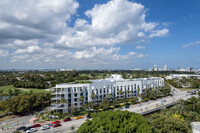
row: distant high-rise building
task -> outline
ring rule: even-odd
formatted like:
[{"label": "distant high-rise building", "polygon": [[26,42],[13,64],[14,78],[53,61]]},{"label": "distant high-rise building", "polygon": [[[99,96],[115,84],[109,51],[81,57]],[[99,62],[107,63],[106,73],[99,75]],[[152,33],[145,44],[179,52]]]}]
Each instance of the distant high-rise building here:
[{"label": "distant high-rise building", "polygon": [[190,72],[194,72],[195,71],[194,68],[190,67],[188,67],[187,66],[186,71]]},{"label": "distant high-rise building", "polygon": [[164,64],[163,71],[168,71],[168,67],[169,66],[165,65]]},{"label": "distant high-rise building", "polygon": [[154,71],[158,71],[157,65],[154,65]]}]

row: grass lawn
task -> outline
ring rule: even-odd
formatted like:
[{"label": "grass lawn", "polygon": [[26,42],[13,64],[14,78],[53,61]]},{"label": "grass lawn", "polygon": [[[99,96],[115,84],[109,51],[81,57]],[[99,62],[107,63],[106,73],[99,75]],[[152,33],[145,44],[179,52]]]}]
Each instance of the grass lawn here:
[{"label": "grass lawn", "polygon": [[199,88],[176,88],[183,91],[185,91],[196,90],[200,90]]},{"label": "grass lawn", "polygon": [[[21,90],[21,92],[29,92],[31,89],[33,92],[34,93],[39,93],[48,92],[44,90],[46,89],[42,89],[28,88],[17,88]],[[0,90],[3,90],[3,94],[8,94],[10,88],[13,92],[15,88],[13,85],[8,85],[10,86],[4,86],[0,87]]]}]

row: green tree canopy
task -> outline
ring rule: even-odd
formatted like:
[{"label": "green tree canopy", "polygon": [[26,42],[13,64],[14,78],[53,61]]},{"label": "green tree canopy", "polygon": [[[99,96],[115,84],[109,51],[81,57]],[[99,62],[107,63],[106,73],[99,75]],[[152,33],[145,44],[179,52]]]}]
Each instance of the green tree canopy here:
[{"label": "green tree canopy", "polygon": [[110,111],[106,112],[96,113],[92,114],[93,119],[92,120],[88,120],[83,124],[81,126],[78,130],[77,132],[80,133],[96,133],[100,131],[102,132],[111,133],[151,133],[151,128],[147,120],[142,116],[138,114],[132,112],[124,111],[118,111],[112,112],[114,111]]},{"label": "green tree canopy", "polygon": [[163,115],[157,114],[156,114],[152,116],[151,122],[152,132],[157,133],[186,133],[190,132],[190,129],[188,125],[185,121],[185,120],[180,117],[176,117],[180,115],[167,115],[161,114]]}]

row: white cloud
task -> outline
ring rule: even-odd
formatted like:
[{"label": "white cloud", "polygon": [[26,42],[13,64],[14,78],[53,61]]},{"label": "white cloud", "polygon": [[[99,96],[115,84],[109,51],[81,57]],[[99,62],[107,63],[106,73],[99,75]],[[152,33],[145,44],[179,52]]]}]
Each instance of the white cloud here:
[{"label": "white cloud", "polygon": [[[85,13],[87,20],[76,14],[79,4],[76,0],[14,0],[0,0],[0,48],[7,50],[0,51],[0,56],[4,55],[4,57],[9,56],[12,62],[39,62],[45,64],[44,62],[66,64],[64,63],[70,64],[87,66],[87,64],[96,64],[97,67],[100,64],[110,64],[118,62],[119,64],[124,63],[136,58],[143,58],[147,56],[146,54],[138,53],[132,51],[124,54],[120,54],[120,48],[115,46],[117,44],[121,45],[124,44],[137,44],[154,37],[158,37],[166,35],[169,31],[168,29],[156,22],[147,22],[145,18],[147,9],[141,4],[140,4],[126,0],[112,0],[104,4],[95,5],[92,9],[88,9]],[[72,22],[71,17],[75,17]],[[142,49],[143,45],[139,48]],[[75,25],[70,27],[69,25]]]},{"label": "white cloud", "polygon": [[158,23],[150,22],[146,22],[145,18],[146,14],[146,11],[143,5],[125,0],[112,0],[107,3],[99,5],[95,5],[93,9],[86,11],[85,14],[90,20],[91,18],[91,23],[83,19],[77,19],[75,26],[71,34],[68,33],[64,35],[59,39],[58,43],[61,47],[74,48],[80,48],[98,46],[112,46],[116,44],[121,44],[125,43],[128,44],[133,44],[138,43],[145,40],[149,38],[158,37],[166,35],[169,31],[168,29],[164,28],[159,29]]},{"label": "white cloud", "polygon": [[6,50],[1,50],[0,48],[0,57],[5,57],[9,56],[9,52]]},{"label": "white cloud", "polygon": [[66,21],[69,21],[72,15],[76,13],[76,9],[77,9],[79,5],[76,1],[72,0],[17,0],[1,0],[0,5],[0,41],[11,40],[20,39],[18,40],[38,39],[42,39],[50,37],[53,37],[62,34],[66,27]]},{"label": "white cloud", "polygon": [[183,48],[185,48],[195,45],[200,45],[200,41],[197,41],[189,43],[183,45]]},{"label": "white cloud", "polygon": [[150,38],[157,37],[161,37],[166,35],[167,33],[168,35],[169,30],[167,29],[163,29],[161,30],[155,30],[152,32],[153,33],[149,35]]},{"label": "white cloud", "polygon": [[147,47],[143,46],[136,46],[136,49],[145,49]]},{"label": "white cloud", "polygon": [[41,49],[37,46],[30,46],[25,49],[19,49],[14,53],[18,54],[22,54],[31,53],[29,54],[33,53],[40,52]]}]

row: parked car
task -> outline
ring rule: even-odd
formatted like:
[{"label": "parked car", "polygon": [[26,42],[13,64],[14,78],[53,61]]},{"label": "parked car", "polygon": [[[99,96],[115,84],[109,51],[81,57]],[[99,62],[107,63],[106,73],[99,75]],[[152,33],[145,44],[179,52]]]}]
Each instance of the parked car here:
[{"label": "parked car", "polygon": [[58,121],[53,121],[52,124],[56,124],[61,122],[57,120]]},{"label": "parked car", "polygon": [[83,118],[83,116],[79,116],[74,118],[77,119],[75,120]]},{"label": "parked car", "polygon": [[32,133],[38,131],[36,128],[31,128],[31,129],[26,131],[26,133]]},{"label": "parked car", "polygon": [[63,126],[59,123],[54,124],[52,126],[53,128],[61,126]]},{"label": "parked car", "polygon": [[26,113],[22,113],[17,116],[21,117],[25,115],[25,114]]},{"label": "parked car", "polygon": [[42,125],[38,124],[35,124],[31,126],[34,128],[35,127],[40,127]]},{"label": "parked car", "polygon": [[28,126],[30,127],[26,127],[25,129],[22,130],[25,131],[30,130],[32,127],[33,126]]},{"label": "parked car", "polygon": [[51,128],[50,125],[43,125],[41,128],[41,130],[46,130]]},{"label": "parked car", "polygon": [[125,107],[125,108],[129,108],[129,105],[128,105],[126,106]]},{"label": "parked car", "polygon": [[64,122],[73,120],[69,117],[62,120],[64,121]]},{"label": "parked car", "polygon": [[91,118],[91,114],[89,114],[86,116],[88,120],[89,119]]},{"label": "parked car", "polygon": [[22,130],[26,129],[26,126],[21,126],[16,129],[17,130]]},{"label": "parked car", "polygon": [[52,123],[50,123],[46,125],[52,126]]}]

